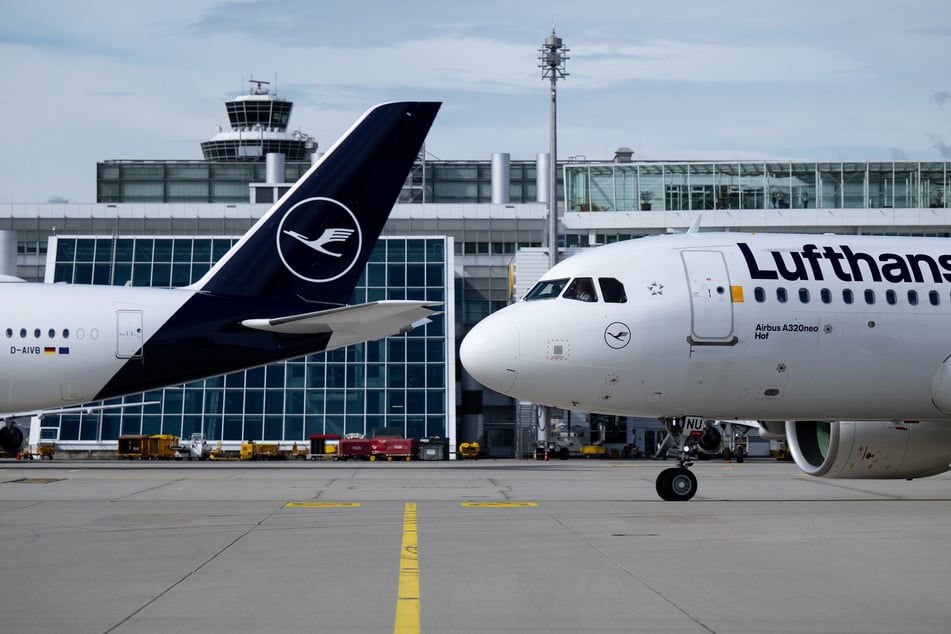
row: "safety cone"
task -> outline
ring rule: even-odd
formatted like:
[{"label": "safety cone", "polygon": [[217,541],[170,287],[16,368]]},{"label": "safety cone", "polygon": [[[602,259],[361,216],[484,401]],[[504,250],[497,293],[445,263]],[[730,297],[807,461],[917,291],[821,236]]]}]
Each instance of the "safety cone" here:
[{"label": "safety cone", "polygon": [[549,452],[546,450],[544,453],[544,461],[549,461]]}]

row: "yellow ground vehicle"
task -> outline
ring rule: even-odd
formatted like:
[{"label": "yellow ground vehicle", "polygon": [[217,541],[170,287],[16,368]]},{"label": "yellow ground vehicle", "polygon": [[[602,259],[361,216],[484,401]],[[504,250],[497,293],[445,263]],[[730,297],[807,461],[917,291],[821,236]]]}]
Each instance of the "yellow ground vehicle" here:
[{"label": "yellow ground vehicle", "polygon": [[122,459],[156,460],[160,459],[164,460],[176,458],[176,447],[179,442],[179,437],[172,435],[120,435],[117,440],[117,456]]},{"label": "yellow ground vehicle", "polygon": [[175,458],[175,451],[172,447],[178,444],[179,438],[173,435],[163,435],[153,435],[148,437],[148,449],[149,459],[154,459],[169,460]]},{"label": "yellow ground vehicle", "polygon": [[602,458],[606,457],[607,452],[605,447],[600,445],[585,445],[580,448],[580,455],[585,458]]},{"label": "yellow ground vehicle", "polygon": [[458,445],[457,457],[461,459],[477,459],[480,449],[479,443],[475,442],[465,442]]},{"label": "yellow ground vehicle", "polygon": [[240,457],[241,460],[275,460],[284,459],[285,455],[280,450],[278,443],[261,443],[253,441],[247,441],[241,444]]}]

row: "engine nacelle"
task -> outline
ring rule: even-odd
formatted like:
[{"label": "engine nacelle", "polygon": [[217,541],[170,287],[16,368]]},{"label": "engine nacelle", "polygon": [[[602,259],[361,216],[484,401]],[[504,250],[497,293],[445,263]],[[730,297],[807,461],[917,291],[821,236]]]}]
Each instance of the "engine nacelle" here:
[{"label": "engine nacelle", "polygon": [[26,446],[29,439],[27,430],[18,424],[14,423],[8,426],[4,423],[0,422],[0,450],[10,455],[15,455],[22,451]]},{"label": "engine nacelle", "polygon": [[702,432],[698,440],[698,449],[705,454],[711,455],[720,453],[722,446],[722,442],[723,436],[716,423],[711,421],[706,423]]},{"label": "engine nacelle", "polygon": [[911,479],[939,474],[951,470],[951,423],[907,421],[786,421],[786,439],[794,460],[801,470],[812,476],[836,479]]}]

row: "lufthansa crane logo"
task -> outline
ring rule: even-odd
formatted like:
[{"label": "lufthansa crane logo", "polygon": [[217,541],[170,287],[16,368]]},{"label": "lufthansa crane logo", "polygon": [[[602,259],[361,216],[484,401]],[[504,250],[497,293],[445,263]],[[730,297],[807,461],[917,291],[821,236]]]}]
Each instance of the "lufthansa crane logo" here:
[{"label": "lufthansa crane logo", "polygon": [[631,332],[627,325],[621,322],[613,322],[604,330],[604,340],[607,345],[614,349],[621,349],[627,346],[630,342],[631,336]]},{"label": "lufthansa crane logo", "polygon": [[277,251],[286,268],[297,277],[309,282],[320,283],[336,280],[351,270],[359,258],[362,245],[362,233],[359,223],[351,210],[338,201],[316,196],[299,202],[285,214],[278,227],[276,238]]}]

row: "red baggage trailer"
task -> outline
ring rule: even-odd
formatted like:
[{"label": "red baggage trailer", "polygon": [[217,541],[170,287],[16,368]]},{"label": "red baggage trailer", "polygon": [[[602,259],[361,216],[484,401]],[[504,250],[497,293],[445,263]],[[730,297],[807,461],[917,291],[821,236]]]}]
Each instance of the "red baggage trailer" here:
[{"label": "red baggage trailer", "polygon": [[400,458],[409,461],[417,457],[418,451],[418,441],[415,439],[399,438],[387,438],[383,450],[383,456],[389,461]]},{"label": "red baggage trailer", "polygon": [[371,439],[372,451],[372,455],[371,460],[384,459],[386,455],[386,448],[388,441],[402,438],[397,436],[376,436]]},{"label": "red baggage trailer", "polygon": [[371,441],[367,439],[354,439],[344,438],[339,441],[338,450],[338,460],[359,459],[368,460],[372,459],[372,448]]}]

